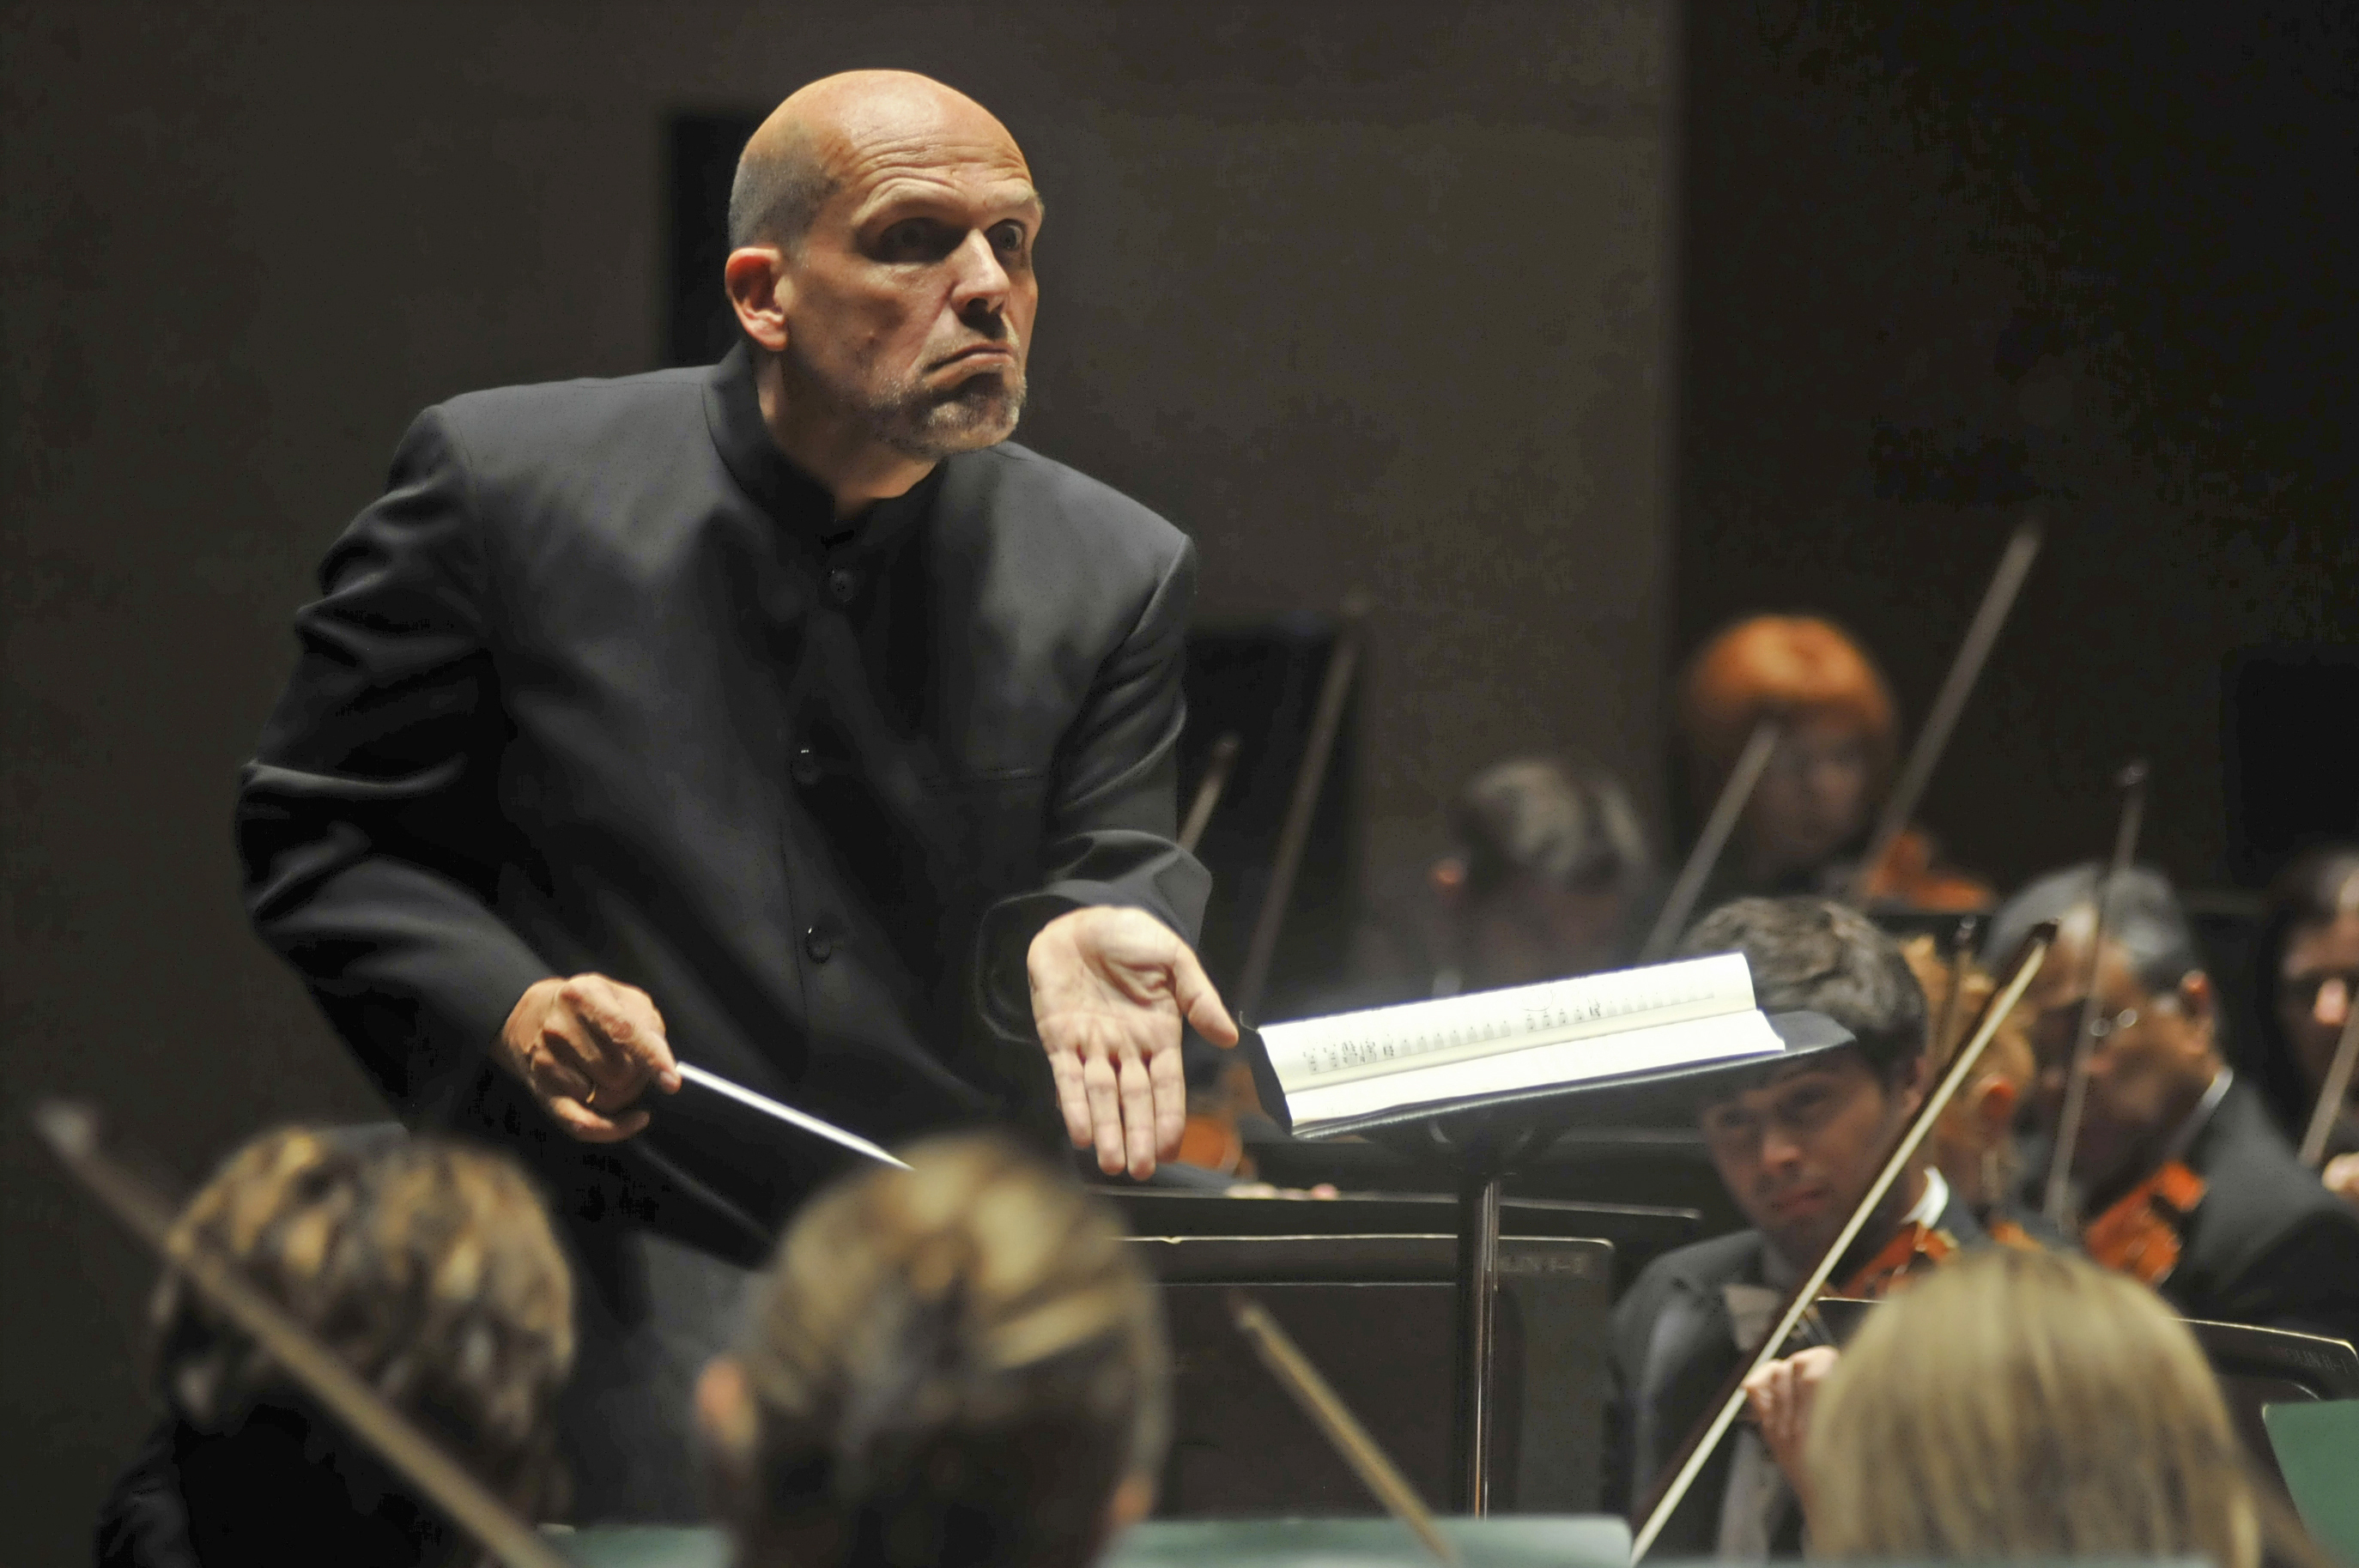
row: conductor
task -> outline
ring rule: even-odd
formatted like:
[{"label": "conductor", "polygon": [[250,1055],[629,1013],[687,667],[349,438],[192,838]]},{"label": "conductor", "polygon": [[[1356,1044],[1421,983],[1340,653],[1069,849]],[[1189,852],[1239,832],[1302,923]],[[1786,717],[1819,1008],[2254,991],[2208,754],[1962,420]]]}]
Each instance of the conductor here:
[{"label": "conductor", "polygon": [[298,626],[299,661],[244,774],[236,820],[250,914],[408,1121],[484,1130],[527,1155],[575,1220],[647,1229],[751,1263],[819,1174],[678,1091],[682,1058],[885,1141],[961,1122],[1025,1120],[1140,1177],[1175,1149],[1184,1120],[1181,1021],[1228,1044],[1235,1030],[1191,951],[1209,877],[1173,840],[1182,650],[1196,561],[1180,532],[1114,490],[1007,441],[1024,406],[1042,203],[1018,146],[981,105],[922,76],[869,70],[817,81],[788,98],[751,138],[735,176],[723,279],[744,340],[718,366],[466,394],[420,414],[397,449],[388,486],[334,544]]}]

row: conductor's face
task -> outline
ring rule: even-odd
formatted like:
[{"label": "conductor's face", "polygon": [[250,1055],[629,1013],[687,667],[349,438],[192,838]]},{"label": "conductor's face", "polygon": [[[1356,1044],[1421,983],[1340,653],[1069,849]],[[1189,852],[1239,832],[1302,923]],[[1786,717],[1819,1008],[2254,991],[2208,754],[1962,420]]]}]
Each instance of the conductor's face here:
[{"label": "conductor's face", "polygon": [[1714,1103],[1703,1109],[1699,1123],[1718,1173],[1740,1209],[1788,1262],[1807,1269],[1832,1240],[1875,1178],[1880,1159],[1896,1131],[1922,1098],[1915,1080],[1892,1087],[1855,1050],[1844,1049],[1793,1065],[1762,1087]]},{"label": "conductor's face", "polygon": [[809,171],[814,195],[801,234],[733,253],[729,283],[750,336],[781,356],[787,395],[803,417],[831,418],[905,458],[926,461],[1006,440],[1020,415],[1038,290],[1032,254],[1043,211],[1024,157],[1004,127],[974,102],[920,76],[863,71],[817,83],[791,98],[748,147]]}]

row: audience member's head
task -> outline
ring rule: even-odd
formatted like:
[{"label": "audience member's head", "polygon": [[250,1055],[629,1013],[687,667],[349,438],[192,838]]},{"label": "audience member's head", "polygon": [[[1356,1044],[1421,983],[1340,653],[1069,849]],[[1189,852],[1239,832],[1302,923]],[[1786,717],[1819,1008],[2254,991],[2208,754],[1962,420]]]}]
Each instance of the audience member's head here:
[{"label": "audience member's head", "polygon": [[739,1564],[803,1568],[1083,1568],[1122,1526],[1146,1513],[1166,1437],[1169,1367],[1158,1296],[1111,1215],[1065,1173],[995,1138],[962,1137],[927,1142],[909,1152],[910,1171],[872,1170],[824,1194],[801,1212],[754,1294],[742,1348],[710,1367],[697,1394],[723,1513],[737,1541]]},{"label": "audience member's head", "polygon": [[[1929,1141],[1935,1163],[1956,1193],[1979,1213],[2011,1192],[2020,1172],[2011,1128],[2030,1089],[2035,1070],[2023,1012],[2018,1009],[2001,1021],[1974,1069],[1932,1127]],[[1955,968],[1940,957],[1930,935],[1918,935],[1902,945],[1902,951],[1925,994],[1930,1020],[1928,1076],[1939,1077],[1955,1059],[1996,987],[1992,975],[1968,957]]]},{"label": "audience member's head", "polygon": [[[536,1193],[513,1163],[487,1151],[392,1131],[372,1135],[295,1128],[266,1133],[239,1150],[186,1206],[168,1239],[174,1258],[206,1253],[227,1260],[522,1514],[540,1519],[561,1499],[551,1414],[573,1350],[571,1277]],[[160,1284],[154,1306],[160,1390],[190,1434],[179,1465],[192,1543],[205,1562],[465,1562],[472,1551],[453,1528],[323,1413],[250,1338],[225,1320],[175,1272]]]},{"label": "audience member's head", "polygon": [[[2359,845],[2337,844],[2319,847],[2299,857],[2271,883],[2258,950],[2259,1035],[2252,1057],[2259,1087],[2290,1138],[2301,1138],[2344,1028],[2359,1000]],[[2359,1128],[2359,1080],[2355,1080],[2346,1102],[2345,1126]]]},{"label": "audience member's head", "polygon": [[1827,1015],[1854,1033],[1856,1044],[1783,1065],[1757,1085],[1706,1104],[1698,1119],[1719,1173],[1741,1209],[1788,1263],[1803,1269],[1820,1255],[1868,1190],[1894,1138],[1923,1101],[1927,1016],[1925,997],[1896,942],[1858,912],[1829,900],[1749,898],[1730,903],[1706,916],[1680,942],[1682,957],[1740,951],[1748,960],[1757,1006],[1772,1012],[1810,1009]]},{"label": "audience member's head", "polygon": [[1984,954],[2008,956],[2038,921],[2057,920],[2060,935],[2024,999],[2038,1073],[2033,1107],[2043,1130],[2055,1130],[2093,973],[2098,1000],[2095,1039],[2090,1053],[2085,1105],[2075,1146],[2073,1176],[2094,1199],[2151,1170],[2163,1147],[2196,1108],[2222,1064],[2215,1037],[2216,1002],[2188,920],[2166,876],[2147,867],[2129,868],[2107,897],[2104,948],[2092,969],[2098,891],[2106,869],[2090,862],[2041,876],[2013,897],[1993,917]]},{"label": "audience member's head", "polygon": [[1550,759],[1522,759],[1499,763],[1474,776],[1453,803],[1449,818],[1456,850],[1432,869],[1433,884],[1450,919],[1452,952],[1464,989],[1480,989],[1556,979],[1612,967],[1625,956],[1631,924],[1652,863],[1636,811],[1622,783],[1602,769]]},{"label": "audience member's head", "polygon": [[1771,883],[1822,865],[1863,838],[1887,782],[1897,740],[1894,703],[1883,676],[1857,643],[1826,620],[1766,615],[1745,620],[1712,637],[1690,663],[1681,695],[1680,719],[1688,746],[1690,787],[1700,804],[1715,797],[1760,719],[1780,719],[1785,732],[1742,817],[1737,849],[1751,886]]},{"label": "audience member's head", "polygon": [[2264,1525],[2232,1423],[2209,1366],[2189,1331],[2139,1283],[2069,1256],[1993,1248],[1957,1259],[1875,1309],[1843,1352],[1810,1413],[1805,1453],[1813,1556],[1833,1559],[2201,1558],[2225,1568],[2256,1568]]}]

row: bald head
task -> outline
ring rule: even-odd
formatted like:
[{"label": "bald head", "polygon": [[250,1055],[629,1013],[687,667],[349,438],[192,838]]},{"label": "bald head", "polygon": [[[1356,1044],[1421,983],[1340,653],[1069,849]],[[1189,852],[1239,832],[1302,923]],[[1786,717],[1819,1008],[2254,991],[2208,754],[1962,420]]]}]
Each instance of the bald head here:
[{"label": "bald head", "polygon": [[729,201],[728,237],[732,249],[766,243],[791,251],[801,243],[824,203],[877,158],[907,155],[912,148],[965,146],[994,154],[1021,169],[1023,157],[1005,126],[974,100],[917,72],[860,70],[823,78],[799,90],[781,103],[750,138],[740,157]]}]

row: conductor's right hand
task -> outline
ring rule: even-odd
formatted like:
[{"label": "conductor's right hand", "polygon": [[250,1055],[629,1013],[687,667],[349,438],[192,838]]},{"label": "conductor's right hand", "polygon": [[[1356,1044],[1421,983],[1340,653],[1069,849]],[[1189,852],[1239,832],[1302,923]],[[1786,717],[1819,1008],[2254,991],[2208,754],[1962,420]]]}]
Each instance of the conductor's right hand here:
[{"label": "conductor's right hand", "polygon": [[573,1138],[587,1142],[614,1142],[632,1137],[648,1125],[648,1111],[631,1108],[651,1086],[669,1094],[680,1088],[680,1078],[665,1034],[663,1021],[646,992],[596,973],[538,981],[524,993],[501,1031],[494,1054],[501,1065],[527,1087],[546,1112]]}]

